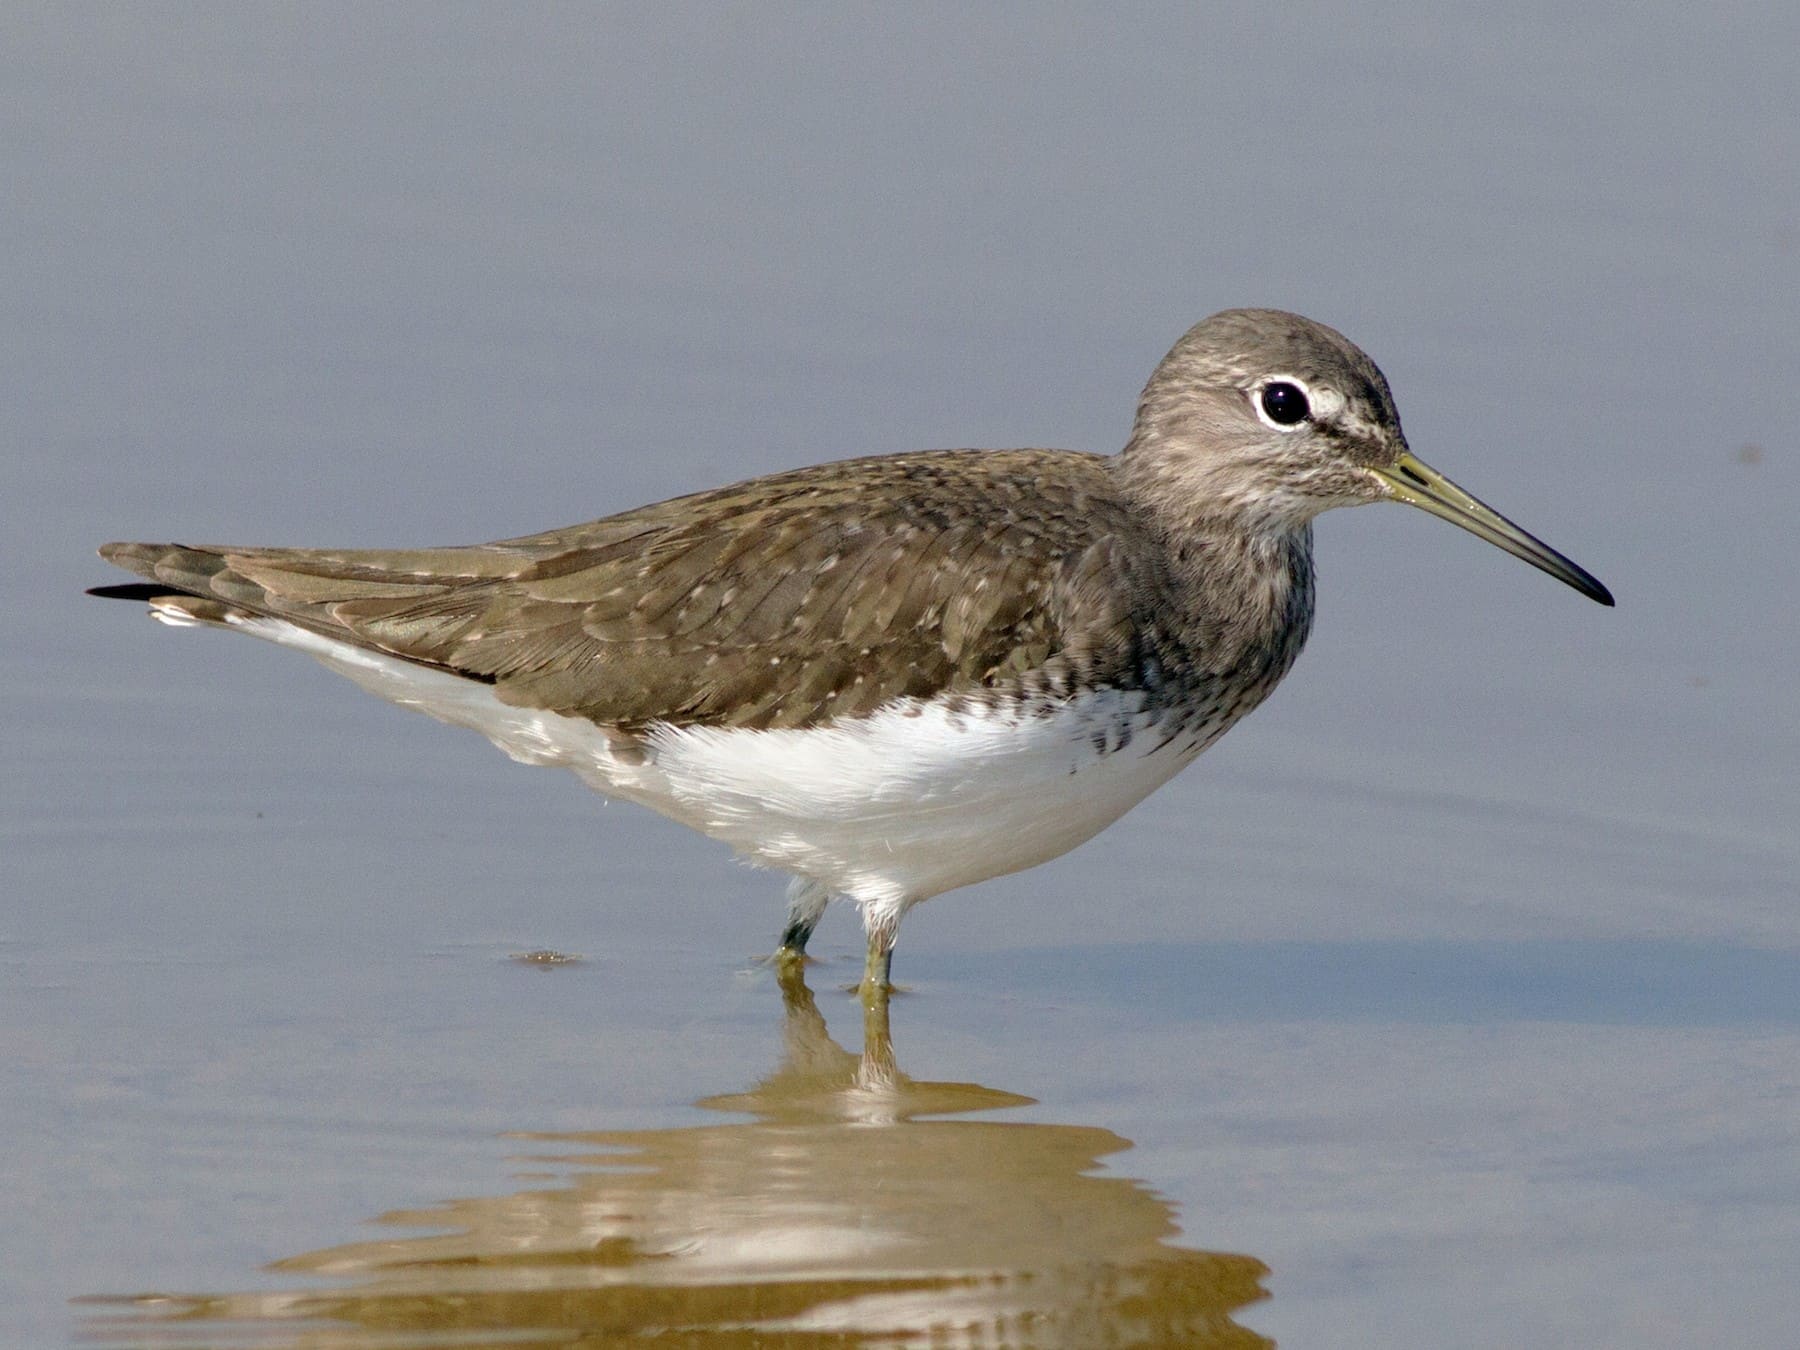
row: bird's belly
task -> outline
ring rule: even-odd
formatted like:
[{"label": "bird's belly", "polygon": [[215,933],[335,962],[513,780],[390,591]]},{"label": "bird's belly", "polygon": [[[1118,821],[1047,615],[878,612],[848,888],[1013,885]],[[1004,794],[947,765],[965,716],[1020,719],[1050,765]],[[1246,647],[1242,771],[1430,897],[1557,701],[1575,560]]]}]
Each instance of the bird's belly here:
[{"label": "bird's belly", "polygon": [[1142,694],[1100,689],[1035,712],[906,702],[817,729],[756,730],[659,725],[640,738],[557,712],[507,705],[485,684],[312,633],[280,620],[243,617],[229,625],[306,652],[385,699],[480,732],[520,762],[567,767],[608,796],[635,801],[729,844],[748,859],[815,879],[834,892],[882,906],[900,906],[1054,858],[1097,834],[1184,767],[1225,727],[1200,727],[1144,711]]},{"label": "bird's belly", "polygon": [[651,739],[655,768],[673,800],[652,804],[760,862],[804,875],[867,903],[908,904],[948,890],[1029,867],[1064,853],[1105,828],[1190,762],[1199,747],[1193,736],[1142,711],[1142,696],[1107,690],[1081,696],[1047,711],[1028,715],[998,710],[960,710],[919,703],[895,704],[871,716],[811,730],[660,729]]}]

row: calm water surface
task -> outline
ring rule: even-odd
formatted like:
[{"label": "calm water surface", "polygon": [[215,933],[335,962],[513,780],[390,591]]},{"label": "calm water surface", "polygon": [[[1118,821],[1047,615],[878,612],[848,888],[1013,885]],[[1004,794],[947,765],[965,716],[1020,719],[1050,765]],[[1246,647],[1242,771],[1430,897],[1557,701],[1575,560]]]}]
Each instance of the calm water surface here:
[{"label": "calm water surface", "polygon": [[344,1345],[454,1344],[485,1336],[560,1343],[569,1336],[680,1337],[687,1344],[891,1344],[954,1333],[972,1344],[1021,1337],[1035,1344],[1268,1345],[1230,1315],[1264,1296],[1262,1263],[1243,1255],[1194,1251],[1175,1244],[1172,1206],[1140,1183],[1101,1169],[1130,1142],[1103,1128],[972,1117],[1035,1105],[1029,1098],[968,1083],[913,1080],[898,1065],[884,1014],[867,1014],[860,1054],[833,1041],[812,992],[796,980],[784,989],[781,1063],[747,1090],[703,1099],[696,1105],[733,1120],[653,1129],[515,1134],[507,1190],[379,1216],[379,1235],[285,1258],[269,1268],[297,1287],[230,1294],[97,1300],[85,1333],[95,1341],[129,1343],[173,1330],[189,1343],[230,1342],[255,1327],[259,1342]]},{"label": "calm water surface", "polygon": [[[1063,8],[1054,19],[918,6],[896,15],[773,6],[552,13],[426,8],[10,9],[0,23],[7,416],[0,453],[6,772],[0,793],[0,1343],[413,1346],[671,1338],[678,1344],[1382,1345],[1792,1346],[1800,1331],[1800,653],[1800,443],[1800,111],[1791,5],[1460,15],[1293,5],[1234,16]],[[861,961],[852,915],[828,914],[808,997],[756,964],[776,938],[780,885],[667,823],[372,700],[296,656],[216,633],[173,633],[79,592],[111,578],[90,550],[109,537],[396,545],[503,538],[801,462],[946,444],[1118,446],[1142,379],[1191,321],[1244,302],[1296,307],[1349,332],[1385,366],[1418,453],[1603,577],[1621,600],[1608,612],[1418,512],[1341,512],[1320,523],[1321,613],[1311,646],[1274,701],[1126,821],[1066,860],[922,907],[902,934],[890,1040],[841,991]]]}]

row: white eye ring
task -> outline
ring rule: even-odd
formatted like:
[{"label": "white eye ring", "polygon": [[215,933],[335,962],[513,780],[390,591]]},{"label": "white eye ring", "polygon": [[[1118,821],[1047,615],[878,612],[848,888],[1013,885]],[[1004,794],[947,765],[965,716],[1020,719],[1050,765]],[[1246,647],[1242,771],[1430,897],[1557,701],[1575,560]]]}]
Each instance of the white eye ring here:
[{"label": "white eye ring", "polygon": [[1264,425],[1278,432],[1289,433],[1298,430],[1314,420],[1319,410],[1310,388],[1306,382],[1294,376],[1276,374],[1261,381],[1248,391],[1253,410]]}]

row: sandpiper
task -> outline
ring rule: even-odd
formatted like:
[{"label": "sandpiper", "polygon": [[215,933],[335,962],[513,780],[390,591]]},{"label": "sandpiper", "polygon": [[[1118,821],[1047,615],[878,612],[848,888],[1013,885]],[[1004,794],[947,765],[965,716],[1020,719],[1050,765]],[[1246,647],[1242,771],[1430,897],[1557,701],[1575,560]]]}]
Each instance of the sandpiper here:
[{"label": "sandpiper", "polygon": [[1334,330],[1291,313],[1246,308],[1215,314],[1183,335],[1148,379],[1128,444],[1114,457],[1062,450],[936,451],[847,460],[781,473],[530,536],[483,545],[413,550],[331,550],[111,543],[101,556],[148,579],[93,593],[145,601],[164,623],[230,627],[301,650],[391,701],[482,732],[517,761],[568,767],[605,795],[639,802],[792,876],[781,955],[797,960],[833,895],[856,902],[867,932],[864,996],[884,997],[898,924],[917,902],[1044,862],[1094,836],[1182,769],[1270,693],[1301,651],[1314,609],[1311,520],[1325,509],[1391,499],[1423,508],[1518,556],[1604,605],[1613,598],[1595,578],[1422,463],[1408,448],[1385,377],[1364,353]]}]

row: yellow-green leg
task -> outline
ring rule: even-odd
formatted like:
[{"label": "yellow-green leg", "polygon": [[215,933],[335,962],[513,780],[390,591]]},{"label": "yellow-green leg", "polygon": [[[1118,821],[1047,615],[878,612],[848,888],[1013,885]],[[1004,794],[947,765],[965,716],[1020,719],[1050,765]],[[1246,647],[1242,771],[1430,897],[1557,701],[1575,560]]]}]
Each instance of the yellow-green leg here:
[{"label": "yellow-green leg", "polygon": [[893,929],[886,924],[870,929],[863,979],[857,991],[865,1007],[884,1006],[892,989],[890,978],[894,937]]}]

